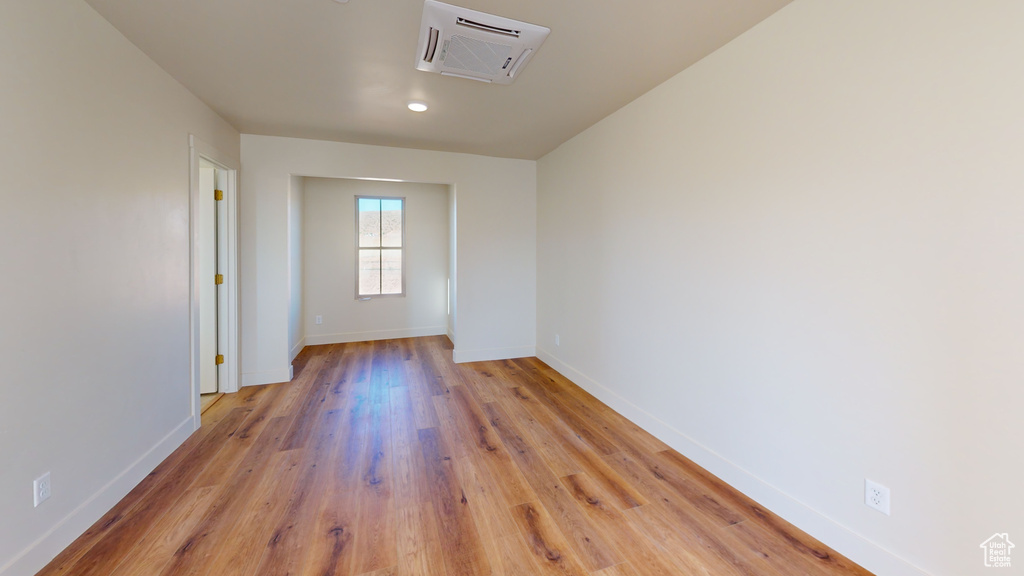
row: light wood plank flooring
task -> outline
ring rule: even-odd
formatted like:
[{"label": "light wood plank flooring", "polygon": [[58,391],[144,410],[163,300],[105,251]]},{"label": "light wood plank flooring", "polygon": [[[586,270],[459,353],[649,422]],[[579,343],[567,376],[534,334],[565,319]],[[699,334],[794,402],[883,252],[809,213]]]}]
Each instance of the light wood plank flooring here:
[{"label": "light wood plank flooring", "polygon": [[208,394],[202,394],[200,397],[201,414],[205,414],[208,409],[225,395],[222,393],[210,393]]},{"label": "light wood plank flooring", "polygon": [[292,383],[246,388],[213,404],[203,417],[204,426],[40,574],[85,576],[258,575],[476,576],[481,575],[720,576],[865,575],[869,573],[739,493],[584,392],[536,358],[454,365],[447,337],[307,347],[296,361],[297,375]]}]

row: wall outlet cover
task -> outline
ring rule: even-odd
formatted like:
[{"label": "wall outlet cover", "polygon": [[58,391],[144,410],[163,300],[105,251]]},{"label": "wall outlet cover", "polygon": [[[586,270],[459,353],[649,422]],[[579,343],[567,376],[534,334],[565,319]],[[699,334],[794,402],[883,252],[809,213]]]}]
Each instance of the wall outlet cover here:
[{"label": "wall outlet cover", "polygon": [[865,504],[874,509],[887,515],[890,515],[890,492],[889,488],[869,479],[865,479]]},{"label": "wall outlet cover", "polygon": [[37,507],[51,496],[52,492],[50,473],[48,472],[33,481],[34,506]]}]

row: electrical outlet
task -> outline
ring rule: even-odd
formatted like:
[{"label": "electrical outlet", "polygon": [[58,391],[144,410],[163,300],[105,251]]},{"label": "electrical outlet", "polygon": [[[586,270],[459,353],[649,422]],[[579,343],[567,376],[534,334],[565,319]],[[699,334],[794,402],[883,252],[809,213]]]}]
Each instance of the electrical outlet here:
[{"label": "electrical outlet", "polygon": [[315,319],[315,323],[318,325],[322,325],[323,323],[323,316],[321,315],[316,315]]},{"label": "electrical outlet", "polygon": [[34,506],[37,507],[52,495],[51,486],[50,473],[48,472],[33,481]]},{"label": "electrical outlet", "polygon": [[869,479],[865,479],[865,501],[866,505],[887,515],[890,515],[890,492],[889,488]]},{"label": "electrical outlet", "polygon": [[557,333],[554,338],[554,342],[556,346],[560,346],[560,337]]}]

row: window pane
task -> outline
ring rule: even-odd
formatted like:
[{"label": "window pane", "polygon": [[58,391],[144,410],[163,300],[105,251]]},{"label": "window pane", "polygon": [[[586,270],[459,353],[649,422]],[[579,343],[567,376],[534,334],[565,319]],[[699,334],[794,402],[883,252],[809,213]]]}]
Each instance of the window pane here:
[{"label": "window pane", "polygon": [[380,247],[380,217],[381,199],[358,198],[359,247]]},{"label": "window pane", "polygon": [[381,272],[381,294],[402,294],[402,250],[381,250],[382,259]]},{"label": "window pane", "polygon": [[375,295],[380,294],[381,270],[380,250],[359,250],[359,295]]},{"label": "window pane", "polygon": [[402,247],[402,205],[403,201],[400,199],[383,199],[380,201],[381,207],[381,226],[382,246],[389,247]]}]

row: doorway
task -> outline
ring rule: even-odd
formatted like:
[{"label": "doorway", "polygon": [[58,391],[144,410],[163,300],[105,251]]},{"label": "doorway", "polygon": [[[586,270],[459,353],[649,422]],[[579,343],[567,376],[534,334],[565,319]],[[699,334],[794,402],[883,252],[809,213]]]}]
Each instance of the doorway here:
[{"label": "doorway", "polygon": [[224,281],[218,265],[224,258],[219,254],[221,246],[218,237],[223,226],[220,222],[223,210],[219,209],[223,202],[223,190],[225,186],[225,172],[204,158],[200,158],[200,180],[198,208],[199,309],[199,370],[200,392],[203,406],[210,403],[209,395],[215,395],[221,392],[219,385],[219,373],[225,357],[219,353],[220,348],[219,327],[220,323],[219,310],[223,307],[221,303],[221,287]]},{"label": "doorway", "polygon": [[190,234],[191,262],[191,404],[195,428],[201,426],[201,414],[222,394],[238,391],[237,228],[237,161],[191,137],[191,185]]}]

